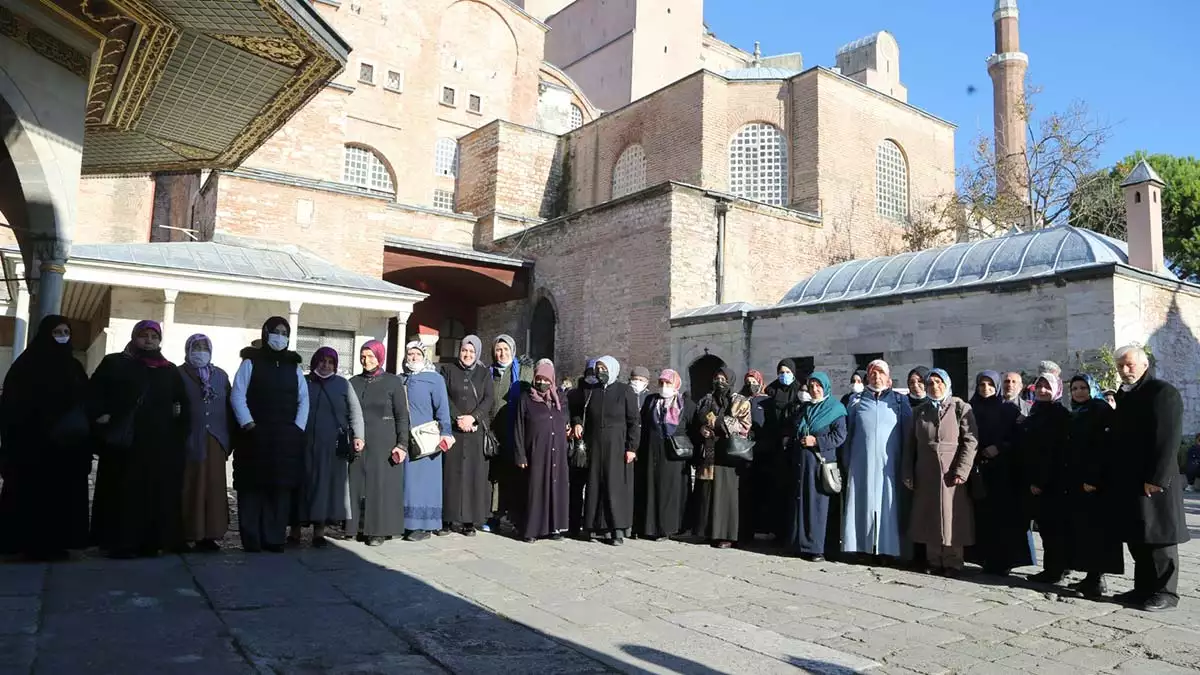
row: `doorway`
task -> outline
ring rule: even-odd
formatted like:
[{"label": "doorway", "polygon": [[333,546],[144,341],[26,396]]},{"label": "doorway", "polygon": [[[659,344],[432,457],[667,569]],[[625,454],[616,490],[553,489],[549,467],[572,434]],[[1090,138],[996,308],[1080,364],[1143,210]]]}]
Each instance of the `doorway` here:
[{"label": "doorway", "polygon": [[543,297],[537,303],[533,312],[530,327],[530,352],[529,356],[535,360],[544,359],[554,360],[555,350],[556,324],[556,312],[548,298]]},{"label": "doorway", "polygon": [[698,402],[706,395],[712,391],[712,382],[716,373],[727,364],[721,359],[709,353],[698,359],[690,366],[688,371],[690,388],[690,395],[693,401]]}]

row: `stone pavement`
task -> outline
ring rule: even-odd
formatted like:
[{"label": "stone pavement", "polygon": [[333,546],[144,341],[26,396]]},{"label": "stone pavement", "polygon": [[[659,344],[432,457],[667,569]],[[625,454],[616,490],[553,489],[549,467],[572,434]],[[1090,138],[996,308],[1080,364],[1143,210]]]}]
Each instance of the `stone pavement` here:
[{"label": "stone pavement", "polygon": [[[482,533],[473,539],[454,535],[420,543],[390,542],[376,549],[346,542],[322,551],[304,547],[282,555],[227,552],[119,562],[90,556],[57,565],[0,564],[0,674],[223,673],[688,673],[865,672],[876,673],[1182,673],[1200,670],[1200,542],[1183,547],[1182,606],[1174,612],[1149,614],[981,576],[952,580],[884,568],[825,563],[675,542],[628,541],[623,548],[574,541],[527,543]],[[1188,494],[1189,524],[1200,539],[1200,496]],[[1113,591],[1128,589],[1129,581],[1117,579]]]}]

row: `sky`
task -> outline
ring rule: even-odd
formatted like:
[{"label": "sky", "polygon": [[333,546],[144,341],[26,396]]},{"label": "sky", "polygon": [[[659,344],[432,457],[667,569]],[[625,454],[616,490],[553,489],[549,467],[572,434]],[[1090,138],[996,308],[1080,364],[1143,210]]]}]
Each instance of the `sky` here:
[{"label": "sky", "polygon": [[[1061,111],[1076,101],[1084,102],[1098,122],[1112,126],[1111,138],[1102,151],[1100,165],[1110,165],[1137,150],[1178,155],[1200,155],[1200,0],[1140,0],[1132,3],[1113,0],[1020,0],[1021,47],[1030,57],[1029,81],[1043,90],[1033,102],[1039,111]],[[994,51],[993,0],[705,0],[705,20],[719,38],[749,52],[759,40],[764,55],[801,51],[805,67],[832,66],[839,46],[884,29],[894,34],[900,46],[901,81],[908,89],[910,103],[957,125],[956,150],[959,167],[970,161],[972,142],[981,132],[991,134],[992,96],[985,60]]]}]

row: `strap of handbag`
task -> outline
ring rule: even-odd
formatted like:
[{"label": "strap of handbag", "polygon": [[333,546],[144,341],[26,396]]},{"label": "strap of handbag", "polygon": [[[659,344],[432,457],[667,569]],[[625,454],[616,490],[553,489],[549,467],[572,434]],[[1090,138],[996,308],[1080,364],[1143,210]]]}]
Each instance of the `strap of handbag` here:
[{"label": "strap of handbag", "polygon": [[[470,376],[467,379],[471,387],[475,400],[475,404],[476,408],[480,404],[481,400],[476,387]],[[484,430],[485,434],[487,431],[487,425],[486,420],[477,417],[476,422],[480,429]]]},{"label": "strap of handbag", "polygon": [[322,395],[329,404],[330,415],[331,415],[340,434],[344,434],[347,427],[342,423],[343,421],[338,419],[335,408],[324,384],[323,381],[320,385],[320,390]]},{"label": "strap of handbag", "polygon": [[585,393],[585,400],[581,417],[581,422],[580,426],[584,429],[584,434],[586,434],[587,416],[587,411],[594,391],[589,389]]}]

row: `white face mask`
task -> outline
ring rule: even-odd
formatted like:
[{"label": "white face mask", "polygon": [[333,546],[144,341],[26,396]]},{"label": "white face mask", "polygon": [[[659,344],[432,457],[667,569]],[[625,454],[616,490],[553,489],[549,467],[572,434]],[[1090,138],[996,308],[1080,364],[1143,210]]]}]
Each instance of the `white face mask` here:
[{"label": "white face mask", "polygon": [[670,385],[661,385],[661,395],[666,399],[673,399],[676,394],[675,386]]},{"label": "white face mask", "polygon": [[68,344],[70,341],[70,336],[54,336],[53,338],[57,344]]},{"label": "white face mask", "polygon": [[268,344],[269,348],[275,351],[283,351],[288,345],[290,339],[286,336],[275,334],[270,334],[268,337]]},{"label": "white face mask", "polygon": [[639,380],[635,380],[630,383],[631,387],[635,393],[639,394],[643,392],[647,389],[648,383],[644,381]]},{"label": "white face mask", "polygon": [[193,351],[187,355],[188,364],[196,368],[203,368],[208,366],[211,361],[211,353],[204,351]]},{"label": "white face mask", "polygon": [[323,379],[327,379],[333,376],[334,371],[330,371],[326,372],[325,371],[317,370],[318,371],[313,371],[319,378]]},{"label": "white face mask", "polygon": [[806,391],[802,391],[800,395],[802,401],[807,403],[813,401],[812,396]]},{"label": "white face mask", "polygon": [[853,393],[861,393],[864,391],[864,387],[863,383],[859,382],[852,385],[852,389]]}]

